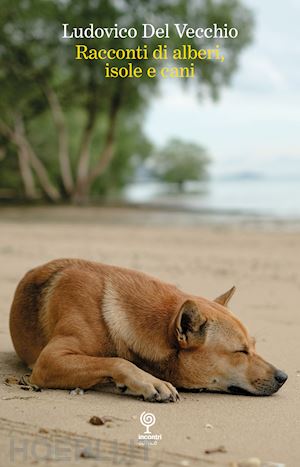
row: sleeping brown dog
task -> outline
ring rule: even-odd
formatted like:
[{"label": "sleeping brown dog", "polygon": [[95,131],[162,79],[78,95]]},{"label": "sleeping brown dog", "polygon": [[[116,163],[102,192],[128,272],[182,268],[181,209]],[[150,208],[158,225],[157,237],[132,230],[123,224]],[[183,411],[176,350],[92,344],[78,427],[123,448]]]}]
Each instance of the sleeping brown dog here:
[{"label": "sleeping brown dog", "polygon": [[184,293],[176,287],[137,271],[76,259],[58,259],[29,271],[18,285],[11,309],[10,322],[11,335],[17,354],[32,370],[31,383],[43,388],[89,388],[97,384],[112,381],[123,391],[143,397],[146,401],[176,401],[179,397],[175,387],[195,390],[202,389],[232,393],[244,393],[256,395],[272,395],[286,382],[287,375],[262,359],[255,351],[255,343],[239,320],[228,310],[227,305],[234,292],[233,288],[213,301]]}]

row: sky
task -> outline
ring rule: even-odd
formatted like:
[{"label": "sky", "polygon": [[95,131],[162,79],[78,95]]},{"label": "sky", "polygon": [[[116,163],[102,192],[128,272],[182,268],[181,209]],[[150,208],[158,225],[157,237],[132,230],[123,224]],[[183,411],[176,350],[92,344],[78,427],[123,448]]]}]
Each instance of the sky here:
[{"label": "sky", "polygon": [[282,2],[275,2],[271,0],[243,0],[245,4],[255,13],[255,27],[253,41],[249,47],[243,51],[239,61],[239,68],[235,75],[230,88],[222,89],[220,100],[216,103],[209,100],[199,101],[193,88],[187,90],[182,88],[178,80],[162,81],[160,94],[153,101],[146,117],[145,130],[150,139],[155,135],[155,144],[164,145],[170,137],[178,137],[184,140],[195,142],[205,147],[211,155],[213,162],[211,169],[212,175],[220,175],[233,174],[245,171],[258,172],[274,177],[300,176],[300,49],[299,30],[300,4],[299,0],[286,0]]}]

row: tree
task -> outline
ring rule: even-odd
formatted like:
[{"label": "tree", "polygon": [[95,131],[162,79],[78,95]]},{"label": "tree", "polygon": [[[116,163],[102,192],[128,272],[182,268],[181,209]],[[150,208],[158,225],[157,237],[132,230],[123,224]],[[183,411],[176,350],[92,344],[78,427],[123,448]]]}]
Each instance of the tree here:
[{"label": "tree", "polygon": [[[192,24],[210,25],[215,22],[221,25],[236,26],[239,30],[239,38],[218,41],[226,53],[226,61],[221,64],[205,61],[201,63],[201,70],[197,75],[199,94],[209,94],[215,99],[223,85],[227,85],[236,68],[239,54],[250,41],[252,22],[250,12],[237,0],[203,0],[195,3],[185,0],[152,0],[126,0],[119,2],[108,0],[2,0],[0,26],[0,135],[9,157],[16,157],[25,197],[31,199],[44,195],[54,203],[62,199],[82,202],[95,192],[95,187],[108,187],[110,168],[123,150],[121,138],[127,130],[126,141],[133,137],[138,143],[129,145],[132,156],[145,158],[150,145],[142,131],[142,115],[159,84],[159,78],[148,79],[145,75],[140,79],[104,79],[104,62],[83,60],[79,62],[74,59],[74,45],[79,41],[75,39],[61,40],[62,23],[69,23],[71,27],[87,26],[91,22],[100,27],[118,24],[140,28],[141,24],[150,20],[155,26],[183,21]],[[107,37],[100,39],[80,40],[81,44],[97,48],[133,48],[147,44],[150,51],[162,40],[155,37],[149,40]],[[183,42],[175,34],[167,40],[170,48],[178,46]],[[183,41],[197,48],[207,44],[196,38]],[[126,173],[131,166],[129,154],[123,167]],[[9,160],[6,156],[0,163],[5,167]],[[143,61],[135,60],[136,65],[145,66]],[[118,61],[119,66],[126,65],[125,61]],[[140,143],[142,139],[145,143],[145,151]]]},{"label": "tree", "polygon": [[207,167],[210,161],[210,160],[205,150],[199,145],[182,141],[177,139],[172,139],[159,151],[155,155],[153,159],[153,170],[156,177],[163,181],[177,184],[180,190],[183,190],[185,182],[196,180],[198,181],[207,179]]}]

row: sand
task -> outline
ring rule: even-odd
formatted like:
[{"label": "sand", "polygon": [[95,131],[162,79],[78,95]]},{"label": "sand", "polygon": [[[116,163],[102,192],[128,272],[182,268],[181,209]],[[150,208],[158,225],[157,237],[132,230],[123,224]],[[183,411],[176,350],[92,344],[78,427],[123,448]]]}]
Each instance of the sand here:
[{"label": "sand", "polygon": [[[0,371],[0,463],[4,466],[13,461],[16,465],[75,465],[95,466],[130,463],[134,465],[165,466],[226,465],[230,462],[252,457],[296,467],[300,465],[300,360],[300,275],[299,271],[300,243],[300,232],[290,230],[283,225],[277,226],[207,223],[184,219],[173,214],[116,209],[37,208],[33,209],[1,208],[0,213]],[[16,285],[24,273],[33,266],[57,257],[80,257],[139,269],[176,284],[186,291],[213,298],[235,284],[238,290],[232,301],[232,309],[248,327],[257,340],[257,349],[264,357],[289,374],[289,380],[275,396],[262,398],[213,394],[181,393],[182,399],[178,404],[151,404],[132,398],[100,391],[89,391],[82,395],[70,395],[68,391],[56,390],[45,390],[41,392],[28,392],[13,384],[3,384],[10,375],[19,377],[27,371],[15,355],[8,331],[9,308]],[[161,435],[161,439],[148,449],[137,447],[138,437],[145,429],[140,422],[140,416],[143,411],[154,413],[157,422],[150,429],[153,435]],[[88,422],[93,415],[104,417],[104,425],[96,426]],[[205,454],[205,450],[224,446],[226,452]],[[82,453],[87,456],[96,455],[97,459],[81,458]]]}]

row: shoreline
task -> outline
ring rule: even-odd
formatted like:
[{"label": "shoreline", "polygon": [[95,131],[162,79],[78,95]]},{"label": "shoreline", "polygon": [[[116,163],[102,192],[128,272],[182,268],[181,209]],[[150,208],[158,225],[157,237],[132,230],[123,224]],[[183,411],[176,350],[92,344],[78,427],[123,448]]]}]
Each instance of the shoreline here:
[{"label": "shoreline", "polygon": [[92,203],[80,206],[65,204],[54,205],[48,204],[0,204],[0,223],[11,222],[30,222],[78,224],[84,223],[91,224],[103,224],[131,225],[164,226],[219,226],[228,227],[233,226],[261,230],[300,231],[300,218],[294,217],[265,216],[258,213],[233,209],[229,210],[200,208],[191,206],[185,207],[179,204],[155,203],[113,202],[107,203]]}]

